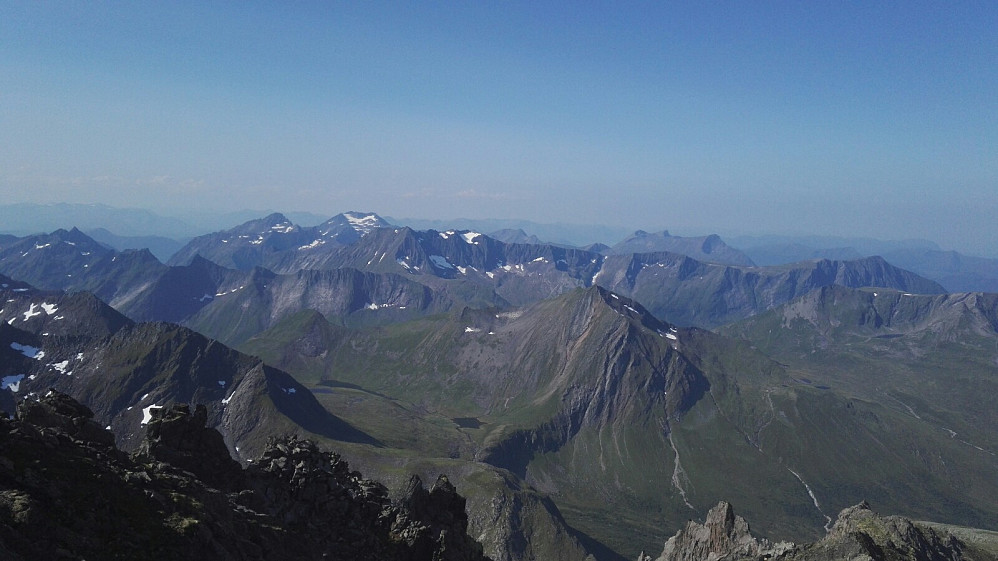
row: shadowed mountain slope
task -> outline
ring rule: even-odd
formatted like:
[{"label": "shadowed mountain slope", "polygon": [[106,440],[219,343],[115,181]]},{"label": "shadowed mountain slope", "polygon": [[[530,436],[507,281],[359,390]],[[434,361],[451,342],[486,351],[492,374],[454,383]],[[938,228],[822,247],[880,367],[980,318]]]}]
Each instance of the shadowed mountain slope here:
[{"label": "shadowed mountain slope", "polygon": [[[66,295],[30,291],[15,293],[6,292],[6,303],[0,314],[4,352],[17,351],[26,359],[2,364],[0,375],[18,378],[15,394],[26,397],[55,388],[75,397],[93,410],[98,421],[111,427],[121,447],[133,449],[151,410],[173,403],[206,403],[210,425],[221,428],[233,450],[241,446],[246,454],[259,452],[267,436],[301,429],[320,436],[347,441],[375,442],[325,410],[308,390],[287,374],[183,327],[162,323],[134,324],[86,293]],[[3,391],[13,390],[8,383]]]},{"label": "shadowed mountain slope", "polygon": [[278,275],[264,269],[255,269],[240,279],[238,287],[216,294],[211,300],[185,319],[185,324],[201,332],[208,333],[230,344],[237,344],[274,325],[282,319],[300,310],[314,310],[351,325],[380,324],[409,319],[450,309],[455,303],[445,292],[433,290],[399,274],[373,273],[344,268],[335,270],[313,271],[306,270],[284,275]]}]

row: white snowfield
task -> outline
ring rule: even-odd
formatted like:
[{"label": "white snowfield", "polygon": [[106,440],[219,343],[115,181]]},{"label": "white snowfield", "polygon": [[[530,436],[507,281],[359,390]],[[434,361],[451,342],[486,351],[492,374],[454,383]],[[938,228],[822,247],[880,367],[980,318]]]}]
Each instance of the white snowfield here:
[{"label": "white snowfield", "polygon": [[470,231],[465,233],[461,234],[461,236],[467,244],[477,245],[480,243],[474,240],[478,237],[482,235],[482,234],[475,232]]},{"label": "white snowfield", "polygon": [[20,382],[24,379],[25,375],[21,374],[19,375],[15,375],[7,376],[0,378],[0,389],[9,389],[16,394],[19,390],[19,386]]},{"label": "white snowfield", "polygon": [[153,404],[146,407],[142,410],[143,414],[143,418],[140,423],[142,425],[148,424],[152,418],[152,413],[151,413],[153,409],[162,409],[163,406]]},{"label": "white snowfield", "polygon": [[[31,303],[28,310],[22,314],[24,317],[23,321],[27,321],[33,317],[40,316],[44,312],[48,315],[54,315],[58,310],[57,304],[51,304],[43,301],[41,304]],[[7,323],[13,323],[13,318],[12,320]]]},{"label": "white snowfield", "polygon": [[44,352],[38,348],[27,345],[23,345],[12,341],[11,346],[12,349],[19,351],[27,357],[32,358],[39,359],[44,356]]},{"label": "white snowfield", "polygon": [[313,249],[320,246],[325,244],[327,242],[322,239],[317,239],[306,245],[299,246],[298,250],[304,250]]},{"label": "white snowfield", "polygon": [[375,228],[379,226],[379,221],[377,216],[373,214],[364,214],[352,213],[344,213],[344,215],[352,227],[359,233],[365,235]]}]

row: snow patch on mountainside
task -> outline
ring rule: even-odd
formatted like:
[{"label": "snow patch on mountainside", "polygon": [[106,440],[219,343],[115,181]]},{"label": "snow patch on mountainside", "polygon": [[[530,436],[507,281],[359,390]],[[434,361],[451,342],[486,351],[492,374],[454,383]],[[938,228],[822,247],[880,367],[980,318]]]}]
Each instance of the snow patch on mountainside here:
[{"label": "snow patch on mountainside", "polygon": [[299,247],[298,250],[304,250],[313,249],[322,245],[326,243],[325,240],[320,239],[316,239],[310,243]]},{"label": "snow patch on mountainside", "polygon": [[361,214],[349,212],[343,214],[353,229],[362,235],[365,235],[380,225],[379,218],[374,214]]},{"label": "snow patch on mountainside", "polygon": [[432,255],[428,257],[433,264],[433,265],[440,269],[454,269],[454,267],[445,257],[438,255]]},{"label": "snow patch on mountainside", "polygon": [[12,342],[10,346],[13,349],[19,351],[23,354],[28,358],[34,358],[39,359],[45,354],[39,348]]},{"label": "snow patch on mountainside", "polygon": [[140,423],[142,425],[146,425],[151,421],[152,417],[152,409],[162,409],[163,406],[152,404],[142,409],[143,417]]},{"label": "snow patch on mountainside", "polygon": [[32,317],[41,315],[42,311],[36,311],[37,305],[33,303],[31,303],[28,311],[23,313],[24,317],[24,321],[28,321]]},{"label": "snow patch on mountainside", "polygon": [[4,376],[0,381],[0,389],[9,389],[16,394],[19,390],[19,386],[20,382],[24,379],[25,375],[21,374],[20,375]]}]

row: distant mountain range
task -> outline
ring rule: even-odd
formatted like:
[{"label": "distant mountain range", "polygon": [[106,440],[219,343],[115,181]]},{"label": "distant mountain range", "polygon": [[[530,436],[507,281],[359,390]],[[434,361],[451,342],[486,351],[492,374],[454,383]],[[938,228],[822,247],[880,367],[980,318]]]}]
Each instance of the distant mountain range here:
[{"label": "distant mountain range", "polygon": [[998,292],[998,259],[966,256],[955,251],[947,251],[924,249],[908,249],[889,252],[884,254],[885,259],[900,266],[937,281],[948,290],[954,292]]},{"label": "distant mountain range", "polygon": [[[940,284],[877,256],[759,266],[716,236],[693,238],[639,232],[614,247],[578,247],[547,242],[518,230],[488,234],[466,229],[415,230],[364,212],[347,212],[305,227],[278,213],[190,239],[166,264],[146,249],[116,250],[75,228],[0,239],[0,409],[10,412],[54,388],[84,405],[124,451],[140,449],[154,415],[176,404],[201,404],[206,428],[218,430],[231,456],[246,464],[260,457],[272,439],[294,434],[335,450],[403,496],[412,472],[429,482],[445,472],[467,499],[468,531],[495,560],[632,559],[661,545],[690,519],[702,520],[720,500],[734,502],[763,534],[775,540],[819,540],[838,512],[867,498],[881,510],[926,520],[989,528],[998,515],[998,472],[994,367],[998,336],[998,295],[984,292],[950,293]],[[976,270],[986,277],[988,263],[916,248],[903,255],[939,272]]]},{"label": "distant mountain range", "polygon": [[103,228],[96,228],[85,232],[94,240],[118,251],[148,249],[160,262],[165,262],[187,242],[160,236],[119,236]]},{"label": "distant mountain range", "polygon": [[824,252],[842,252],[849,251],[858,256],[882,255],[901,250],[940,250],[939,246],[932,241],[916,239],[887,241],[868,238],[833,236],[787,236],[783,235],[749,236],[728,237],[728,243],[745,251],[757,264],[764,265],[780,264],[797,261],[804,259],[829,258]]},{"label": "distant mountain range", "polygon": [[697,237],[685,237],[673,236],[667,231],[651,234],[640,230],[612,247],[609,253],[620,254],[670,252],[688,256],[703,262],[740,266],[754,266],[752,260],[742,252],[727,245],[716,235]]},{"label": "distant mountain range", "polygon": [[[936,243],[924,240],[883,241],[868,238],[820,236],[736,236],[721,240],[716,235],[688,237],[674,236],[665,231],[655,234],[640,231],[629,233],[623,228],[557,224],[553,225],[517,220],[437,220],[388,218],[384,222],[420,230],[431,229],[442,231],[461,229],[480,232],[505,243],[545,244],[580,248],[597,253],[614,253],[613,244],[618,245],[617,252],[634,253],[667,251],[686,255],[702,261],[744,266],[752,263],[769,266],[819,259],[850,261],[866,257],[881,256],[891,263],[935,281],[953,292],[998,291],[998,258],[969,256],[959,247],[944,252]],[[100,205],[63,204],[50,205],[18,204],[0,205],[0,244],[5,243],[5,235],[24,236],[76,226],[102,244],[119,251],[148,248],[161,262],[169,262],[174,253],[192,238],[226,230],[234,224],[253,222],[266,213],[255,211],[216,213],[187,211],[168,216],[141,209],[123,209]],[[310,228],[325,221],[323,216],[307,212],[288,212],[280,215],[300,228]],[[177,260],[188,261],[194,255],[188,254]]]},{"label": "distant mountain range", "polygon": [[[76,227],[85,231],[103,228],[119,236],[132,237],[156,236],[180,240],[225,228],[259,217],[261,213],[257,211],[217,212],[186,210],[173,213],[158,213],[145,209],[113,207],[101,204],[37,204],[19,203],[0,205],[0,232],[22,236],[64,228]],[[305,224],[319,224],[325,217],[306,212],[288,213],[292,219]]]},{"label": "distant mountain range", "polygon": [[[446,310],[458,305],[495,306],[525,305],[579,287],[597,284],[641,301],[655,315],[681,325],[718,326],[778,305],[821,285],[840,284],[853,287],[880,286],[921,293],[944,293],[943,287],[875,258],[841,262],[815,261],[772,267],[749,267],[706,263],[677,253],[600,253],[556,245],[504,243],[474,231],[414,231],[408,228],[392,228],[374,214],[346,213],[311,229],[297,226],[278,213],[225,231],[196,238],[175,254],[170,265],[162,265],[147,251],[114,252],[75,229],[15,239],[0,245],[0,272],[49,290],[89,290],[135,320],[188,321],[209,334],[235,344],[299,308],[312,306],[347,323],[383,323]],[[331,283],[350,283],[352,296],[330,298]],[[250,313],[213,312],[236,304]],[[348,268],[362,274],[364,278],[342,274]],[[316,271],[341,271],[335,275],[319,275]],[[286,293],[290,282],[298,288]]]},{"label": "distant mountain range", "polygon": [[858,238],[800,237],[771,236],[733,238],[733,243],[744,250],[759,265],[779,265],[813,259],[852,260],[867,256],[881,256],[891,263],[935,281],[951,292],[998,292],[998,259],[969,256],[953,250],[943,251],[935,243],[923,240],[912,240],[893,242]]},{"label": "distant mountain range", "polygon": [[387,227],[391,225],[375,214],[348,212],[333,217],[315,227],[302,227],[293,223],[282,214],[274,213],[262,219],[250,221],[232,229],[196,237],[174,254],[168,263],[176,265],[186,264],[198,254],[222,266],[242,270],[249,270],[257,266],[274,267],[274,255],[290,251],[307,251],[321,248],[327,244],[331,247],[340,247],[352,244],[374,229]]}]

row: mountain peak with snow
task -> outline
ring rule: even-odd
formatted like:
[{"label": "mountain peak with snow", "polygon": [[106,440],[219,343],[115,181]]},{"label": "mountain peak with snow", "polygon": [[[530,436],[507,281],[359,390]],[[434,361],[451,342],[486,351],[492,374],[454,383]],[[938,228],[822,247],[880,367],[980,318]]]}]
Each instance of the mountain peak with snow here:
[{"label": "mountain peak with snow", "polygon": [[369,212],[348,211],[335,216],[319,226],[320,229],[324,235],[345,225],[348,226],[362,236],[368,234],[375,228],[388,227],[392,225],[375,213]]}]

